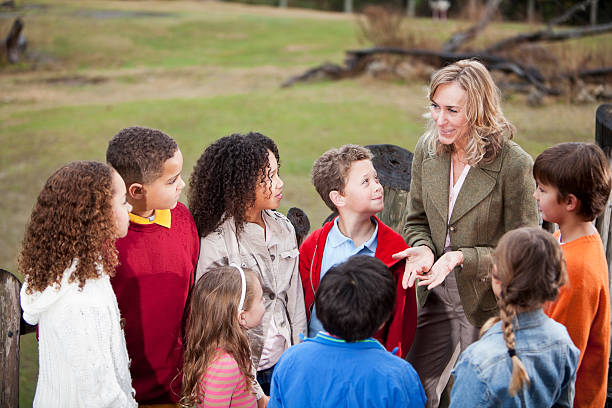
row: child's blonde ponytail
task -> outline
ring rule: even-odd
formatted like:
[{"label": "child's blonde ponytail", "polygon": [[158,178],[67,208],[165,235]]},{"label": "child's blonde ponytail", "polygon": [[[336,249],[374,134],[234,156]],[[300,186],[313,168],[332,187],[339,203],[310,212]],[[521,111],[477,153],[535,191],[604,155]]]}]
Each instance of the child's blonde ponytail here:
[{"label": "child's blonde ponytail", "polygon": [[498,302],[500,309],[500,314],[504,338],[509,355],[512,360],[512,376],[508,388],[510,396],[514,397],[524,386],[529,384],[530,380],[525,367],[516,353],[515,344],[515,339],[513,327],[513,321],[516,316],[514,308],[506,304],[502,297]]}]

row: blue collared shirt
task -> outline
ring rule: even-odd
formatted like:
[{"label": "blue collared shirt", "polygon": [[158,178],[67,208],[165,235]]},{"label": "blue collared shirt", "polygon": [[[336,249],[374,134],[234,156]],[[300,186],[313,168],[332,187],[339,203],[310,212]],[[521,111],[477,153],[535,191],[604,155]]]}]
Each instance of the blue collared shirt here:
[{"label": "blue collared shirt", "polygon": [[[334,224],[327,237],[322,258],[320,276],[320,281],[330,268],[347,260],[352,256],[357,255],[361,255],[374,256],[377,248],[378,224],[374,218],[371,219],[375,224],[375,229],[372,235],[368,240],[358,247],[356,247],[354,241],[340,232],[338,225],[339,217],[336,217]],[[323,331],[324,329],[316,314],[316,306],[313,306],[311,317],[308,330],[308,337],[315,337],[319,331]]]}]

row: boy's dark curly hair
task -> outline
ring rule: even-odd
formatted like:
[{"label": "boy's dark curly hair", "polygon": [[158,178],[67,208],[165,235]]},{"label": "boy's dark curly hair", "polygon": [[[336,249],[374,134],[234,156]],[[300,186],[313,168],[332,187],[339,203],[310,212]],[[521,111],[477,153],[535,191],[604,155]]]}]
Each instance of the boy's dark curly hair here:
[{"label": "boy's dark curly hair", "polygon": [[42,292],[45,288],[54,284],[60,285],[64,271],[78,258],[78,265],[68,281],[72,282],[77,281],[82,288],[87,279],[94,279],[100,276],[95,264],[101,265],[106,274],[113,277],[118,260],[114,244],[116,229],[112,208],[112,169],[106,164],[90,161],[78,161],[67,164],[50,176],[39,195],[27,227],[18,261],[18,269],[24,276],[28,284],[27,293]]},{"label": "boy's dark curly hair", "polygon": [[273,140],[259,133],[251,132],[245,135],[241,134],[234,134],[219,139],[206,148],[194,167],[189,184],[188,200],[189,208],[194,218],[200,237],[205,237],[230,217],[234,217],[237,233],[243,230],[247,209],[255,203],[255,193],[257,185],[264,182],[269,177],[267,168],[269,168],[268,151],[273,153],[280,165],[278,149]]},{"label": "boy's dark curly hair", "polygon": [[110,141],[106,153],[106,160],[122,177],[128,187],[134,183],[146,184],[152,182],[161,175],[165,161],[173,157],[178,149],[177,143],[169,136],[160,130],[136,126],[121,129]]}]

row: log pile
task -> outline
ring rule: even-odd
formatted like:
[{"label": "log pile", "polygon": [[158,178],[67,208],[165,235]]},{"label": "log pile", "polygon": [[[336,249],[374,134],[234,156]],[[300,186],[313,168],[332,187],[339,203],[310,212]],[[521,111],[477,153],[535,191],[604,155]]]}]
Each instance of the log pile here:
[{"label": "log pile", "polygon": [[[492,72],[502,90],[512,92],[522,92],[528,94],[528,103],[538,105],[545,96],[558,96],[570,94],[574,102],[612,101],[612,67],[565,69],[559,68],[553,73],[546,73],[535,64],[527,62],[519,57],[530,50],[534,56],[531,60],[554,59],[545,49],[537,44],[556,42],[612,32],[612,23],[602,24],[570,29],[555,29],[558,25],[567,21],[575,13],[586,8],[592,0],[587,0],[573,6],[562,15],[548,22],[545,28],[533,32],[516,35],[494,43],[481,50],[463,50],[464,46],[482,32],[495,15],[501,0],[488,0],[481,18],[475,25],[464,31],[455,33],[439,50],[411,48],[376,46],[371,48],[346,51],[346,57],[343,65],[326,62],[284,82],[281,87],[287,87],[299,82],[309,81],[322,78],[335,80],[362,75],[368,73],[374,76],[388,76],[411,80],[415,76],[415,72],[420,73],[420,77],[427,78],[434,71],[450,63],[463,59],[478,59]],[[562,66],[558,61],[548,61],[549,65]]]}]

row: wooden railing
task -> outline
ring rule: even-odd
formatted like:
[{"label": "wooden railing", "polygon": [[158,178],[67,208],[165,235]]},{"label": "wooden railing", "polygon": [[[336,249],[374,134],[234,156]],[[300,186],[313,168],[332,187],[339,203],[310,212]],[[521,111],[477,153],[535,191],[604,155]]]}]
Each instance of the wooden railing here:
[{"label": "wooden railing", "polygon": [[[612,170],[612,104],[603,104],[598,107],[596,114],[595,139],[596,144],[602,148],[609,162]],[[612,219],[612,195],[609,199],[604,212],[596,221],[596,226],[602,240],[608,265],[608,271],[609,283],[612,282],[612,229],[610,226]],[[609,360],[607,395],[606,407],[612,407],[612,354]],[[608,289],[612,290],[612,286]]]},{"label": "wooden railing", "polygon": [[0,269],[0,337],[1,341],[0,366],[0,371],[2,390],[0,393],[0,407],[19,407],[19,359],[20,321],[21,311],[19,299],[20,283],[18,279],[12,274],[6,270]]}]

